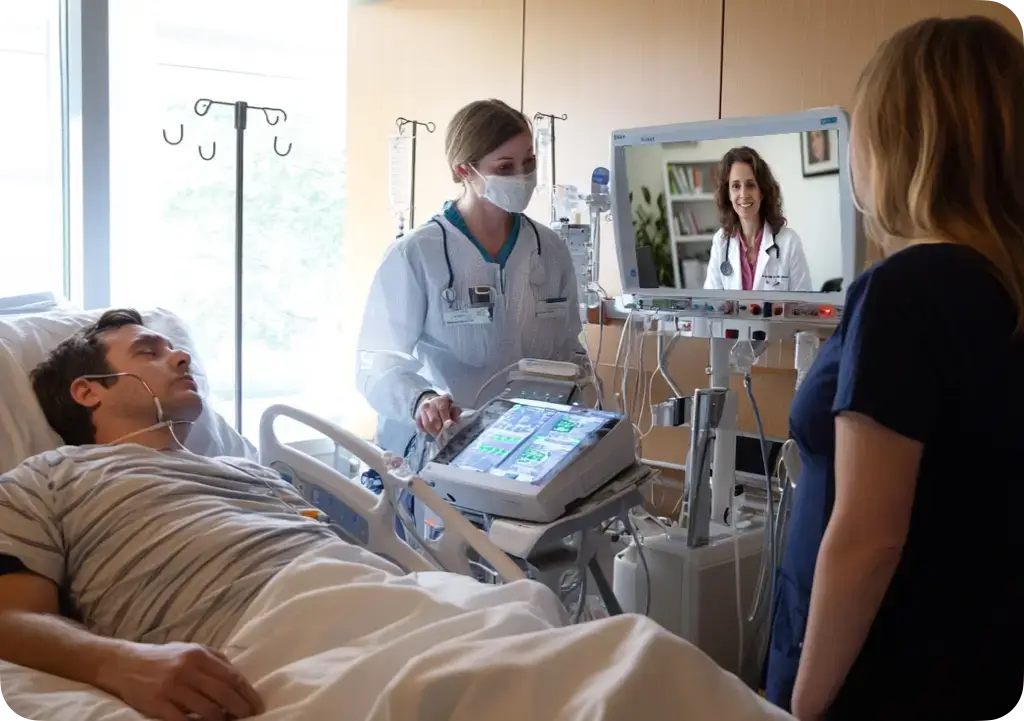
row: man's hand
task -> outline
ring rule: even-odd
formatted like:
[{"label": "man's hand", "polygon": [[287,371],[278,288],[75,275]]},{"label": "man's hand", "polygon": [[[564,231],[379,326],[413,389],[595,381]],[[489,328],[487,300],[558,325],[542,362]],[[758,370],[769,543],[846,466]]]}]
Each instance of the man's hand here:
[{"label": "man's hand", "polygon": [[209,721],[250,718],[263,712],[263,701],[244,677],[217,651],[195,644],[172,643],[167,645],[125,644],[98,671],[98,685],[145,715],[164,721],[187,721],[189,717]]},{"label": "man's hand", "polygon": [[448,422],[457,422],[461,415],[461,410],[453,405],[451,397],[447,395],[427,396],[421,402],[417,410],[416,417],[418,428],[434,436],[438,436]]}]

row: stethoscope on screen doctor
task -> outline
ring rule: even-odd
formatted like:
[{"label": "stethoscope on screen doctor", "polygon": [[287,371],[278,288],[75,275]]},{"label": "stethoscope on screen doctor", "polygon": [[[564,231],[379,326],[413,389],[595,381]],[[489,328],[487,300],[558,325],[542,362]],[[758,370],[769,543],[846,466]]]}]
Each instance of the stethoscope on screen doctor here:
[{"label": "stethoscope on screen doctor", "polygon": [[[443,249],[449,278],[448,283],[442,292],[442,300],[449,305],[455,304],[457,296],[454,286],[454,273],[449,251],[447,231],[439,218],[435,216],[431,220],[441,229]],[[537,227],[531,219],[524,215],[521,217],[529,223],[535,235],[536,241],[536,254],[531,258],[530,275],[530,284],[535,287],[542,286],[546,279],[546,273],[541,261],[542,250],[540,237]]]},{"label": "stethoscope on screen doctor", "polygon": [[[733,267],[729,259],[732,237],[726,239],[726,245],[724,259],[720,265],[719,270],[723,276],[728,277],[733,274]],[[777,264],[780,258],[780,249],[773,235],[772,243],[765,251],[770,257],[774,250],[774,259],[770,259],[769,262],[773,262]],[[767,263],[763,275],[777,275],[777,273],[768,273],[769,267]]]}]

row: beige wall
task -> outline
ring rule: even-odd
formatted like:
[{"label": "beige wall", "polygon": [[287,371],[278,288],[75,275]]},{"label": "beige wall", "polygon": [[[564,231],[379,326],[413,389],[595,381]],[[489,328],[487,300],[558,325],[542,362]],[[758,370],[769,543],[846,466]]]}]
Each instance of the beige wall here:
[{"label": "beige wall", "polygon": [[[346,279],[354,308],[361,308],[371,274],[394,235],[394,222],[388,217],[387,140],[399,115],[437,122],[437,133],[420,144],[416,215],[423,221],[454,191],[443,158],[443,134],[447,120],[460,105],[474,98],[499,97],[531,115],[542,112],[569,116],[556,126],[557,181],[587,188],[593,167],[608,164],[610,132],[625,127],[793,111],[828,105],[848,105],[860,70],[880,42],[900,27],[927,16],[981,14],[996,18],[1021,37],[1021,26],[1011,11],[998,3],[981,0],[575,0],[384,0],[352,8],[349,24],[348,168],[350,177],[346,245],[351,248]],[[768,370],[757,373],[754,383],[768,434],[786,436],[794,373]],[[686,393],[706,384],[707,342],[680,341],[672,361],[673,375]],[[645,440],[645,456],[681,463],[688,443],[684,429],[657,429]],[[613,294],[620,288],[610,225],[604,227],[601,282]],[[609,379],[620,327],[605,327],[600,373]],[[741,395],[741,425],[752,430],[751,411]],[[662,400],[667,390],[656,380],[652,400]],[[595,351],[598,329],[590,327],[587,334]],[[785,348],[775,354],[784,361]]]}]

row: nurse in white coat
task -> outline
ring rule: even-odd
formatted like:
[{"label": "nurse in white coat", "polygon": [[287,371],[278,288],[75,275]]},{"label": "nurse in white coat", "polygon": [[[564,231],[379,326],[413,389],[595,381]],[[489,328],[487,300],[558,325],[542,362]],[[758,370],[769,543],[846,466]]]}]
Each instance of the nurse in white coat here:
[{"label": "nurse in white coat", "polygon": [[782,198],[780,188],[769,167],[754,149],[747,147],[731,149],[722,159],[719,169],[720,180],[716,193],[721,229],[713,236],[705,289],[720,290],[813,291],[813,287],[807,262],[799,235],[787,225],[782,213]]},{"label": "nurse in white coat", "polygon": [[[455,114],[446,134],[446,154],[454,181],[463,186],[460,197],[444,205],[441,213],[392,244],[374,278],[359,339],[358,387],[379,416],[377,443],[404,457],[411,448],[418,429],[437,436],[447,421],[457,421],[461,408],[469,408],[494,374],[524,358],[580,362],[584,357],[574,269],[568,250],[555,232],[523,215],[536,185],[536,164],[530,123],[523,114],[497,99],[471,103]],[[480,401],[490,400],[490,391]]]}]

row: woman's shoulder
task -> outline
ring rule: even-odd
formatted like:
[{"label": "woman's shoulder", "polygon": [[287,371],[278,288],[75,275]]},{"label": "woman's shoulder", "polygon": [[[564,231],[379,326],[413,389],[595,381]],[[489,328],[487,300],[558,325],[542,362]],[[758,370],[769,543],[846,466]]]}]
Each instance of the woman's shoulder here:
[{"label": "woman's shoulder", "polygon": [[446,228],[442,231],[442,224],[447,224],[447,221],[441,216],[435,216],[426,222],[419,225],[415,228],[396,239],[395,245],[408,249],[409,248],[431,243],[442,240],[445,231],[451,232],[451,228]]},{"label": "woman's shoulder", "polygon": [[948,302],[950,290],[958,295],[975,299],[969,307],[999,306],[1009,303],[1009,297],[999,280],[991,263],[981,254],[967,246],[951,243],[914,244],[876,263],[859,275],[851,285],[847,305],[866,300],[891,307],[944,307],[948,313],[954,308],[966,307]]},{"label": "woman's shoulder", "polygon": [[799,233],[787,224],[782,226],[779,231],[774,235],[777,241],[793,243],[802,243]]},{"label": "woman's shoulder", "polygon": [[518,216],[520,225],[519,231],[522,238],[524,233],[531,236],[535,231],[542,244],[547,245],[564,244],[559,233],[547,225],[534,219],[523,213]]},{"label": "woman's shoulder", "polygon": [[437,221],[433,219],[396,238],[388,248],[387,256],[399,256],[407,259],[420,257],[425,251],[429,254],[433,254],[442,242],[445,232],[452,232],[450,228],[443,231],[439,223],[446,223],[441,217]]},{"label": "woman's shoulder", "polygon": [[517,243],[525,241],[532,245],[535,241],[534,232],[540,243],[542,252],[552,252],[566,258],[570,257],[568,246],[559,233],[547,225],[521,213],[519,217],[520,228]]},{"label": "woman's shoulder", "polygon": [[987,259],[978,252],[966,246],[953,243],[922,243],[909,246],[877,262],[865,271],[863,276],[874,284],[894,284],[911,283],[918,287],[915,281],[920,281],[920,286],[939,287],[942,293],[947,293],[951,287],[974,281],[985,281],[994,279],[993,268]]}]

